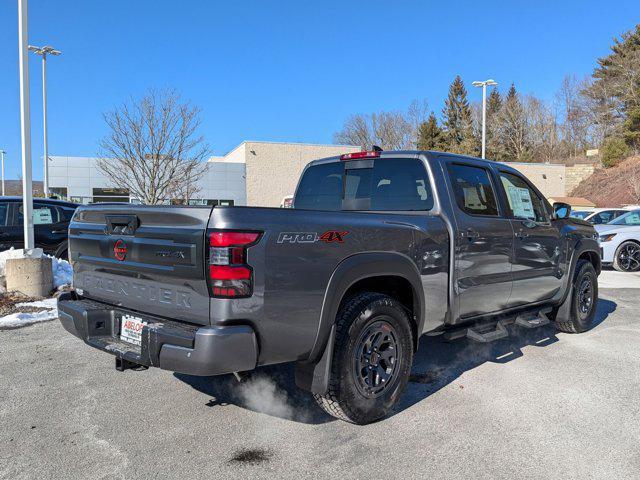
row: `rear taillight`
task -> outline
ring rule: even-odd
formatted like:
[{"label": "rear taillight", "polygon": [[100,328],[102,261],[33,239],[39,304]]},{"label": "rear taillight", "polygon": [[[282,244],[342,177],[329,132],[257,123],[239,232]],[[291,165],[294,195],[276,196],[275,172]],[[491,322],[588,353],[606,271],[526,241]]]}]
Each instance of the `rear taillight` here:
[{"label": "rear taillight", "polygon": [[260,232],[229,231],[218,230],[209,232],[209,270],[210,292],[213,297],[235,298],[251,296],[253,288],[253,280],[252,269],[247,263],[247,248],[256,243],[260,236]]}]

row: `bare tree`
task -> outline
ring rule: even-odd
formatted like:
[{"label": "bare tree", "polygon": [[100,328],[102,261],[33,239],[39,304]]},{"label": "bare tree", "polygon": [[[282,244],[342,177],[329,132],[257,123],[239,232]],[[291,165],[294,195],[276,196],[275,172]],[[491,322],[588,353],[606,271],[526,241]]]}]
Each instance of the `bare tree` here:
[{"label": "bare tree", "polygon": [[361,146],[363,148],[369,148],[373,145],[377,145],[386,150],[394,150],[415,148],[418,128],[422,122],[426,120],[427,114],[426,102],[413,101],[406,112],[398,111],[383,111],[366,115],[358,114],[349,117],[341,130],[334,135],[334,141],[338,143]]},{"label": "bare tree", "polygon": [[556,96],[556,100],[560,110],[562,135],[564,143],[567,148],[569,156],[574,157],[578,156],[584,152],[589,146],[589,130],[591,125],[588,116],[588,106],[581,92],[584,89],[585,81],[579,82],[575,76],[566,75]]},{"label": "bare tree", "polygon": [[[111,112],[103,115],[110,132],[101,140],[98,167],[116,186],[128,189],[132,197],[136,197],[146,204],[157,204],[168,199],[185,197],[185,185],[195,186],[197,180],[204,172],[204,161],[210,150],[198,132],[201,123],[199,108],[181,100],[179,95],[173,90],[151,90],[139,100],[132,99]],[[189,190],[190,197],[198,191]]]},{"label": "bare tree", "polygon": [[360,114],[356,114],[349,117],[344,124],[342,130],[334,134],[334,142],[342,144],[359,146],[363,148],[366,148],[374,144],[373,134],[371,130],[369,119],[365,116]]},{"label": "bare tree", "polygon": [[528,143],[532,151],[532,160],[536,161],[549,162],[558,157],[560,153],[560,142],[559,127],[554,110],[549,104],[531,95],[525,98],[524,106],[526,114],[528,126],[527,133],[529,138]]},{"label": "bare tree", "polygon": [[[172,184],[167,189],[170,193],[169,199],[178,204],[188,205],[190,200],[194,198],[196,194],[200,192],[200,187],[197,182],[198,178],[204,173],[204,166],[198,162],[185,162],[184,169],[186,174],[182,176],[177,177],[172,180]],[[200,170],[200,172],[193,172],[192,169]]]}]

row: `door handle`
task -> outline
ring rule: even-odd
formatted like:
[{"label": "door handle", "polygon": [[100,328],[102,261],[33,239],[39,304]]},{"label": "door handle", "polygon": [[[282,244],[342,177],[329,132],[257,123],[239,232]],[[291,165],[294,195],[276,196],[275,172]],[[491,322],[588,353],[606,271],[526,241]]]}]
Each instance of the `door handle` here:
[{"label": "door handle", "polygon": [[67,229],[56,229],[51,231],[52,234],[56,234],[67,233]]},{"label": "door handle", "polygon": [[521,229],[517,234],[517,238],[520,240],[523,240],[529,237],[530,235],[530,234]]},{"label": "door handle", "polygon": [[471,241],[478,239],[480,236],[479,232],[474,229],[470,228],[467,229],[467,230],[463,232],[463,236],[467,238],[470,242]]}]

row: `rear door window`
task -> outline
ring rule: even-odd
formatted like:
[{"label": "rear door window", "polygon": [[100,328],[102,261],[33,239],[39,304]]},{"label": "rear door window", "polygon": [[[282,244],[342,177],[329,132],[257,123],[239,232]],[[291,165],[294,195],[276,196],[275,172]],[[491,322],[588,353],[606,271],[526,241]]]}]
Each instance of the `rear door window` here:
[{"label": "rear door window", "polygon": [[61,222],[70,222],[75,212],[75,208],[65,207],[59,207],[60,219]]},{"label": "rear door window", "polygon": [[495,216],[499,215],[497,206],[495,193],[488,172],[485,168],[468,165],[458,164],[449,164],[447,168],[453,188],[456,202],[461,210],[470,215]]},{"label": "rear door window", "polygon": [[[59,213],[56,207],[51,205],[34,202],[32,216],[34,225],[46,225],[59,222]],[[13,225],[23,225],[23,205],[21,202],[15,211]]]}]

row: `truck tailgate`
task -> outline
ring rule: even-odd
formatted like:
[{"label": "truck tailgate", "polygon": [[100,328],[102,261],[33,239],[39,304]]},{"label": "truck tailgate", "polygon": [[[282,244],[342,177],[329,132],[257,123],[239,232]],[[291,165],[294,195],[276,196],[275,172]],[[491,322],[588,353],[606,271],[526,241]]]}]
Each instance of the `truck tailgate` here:
[{"label": "truck tailgate", "polygon": [[82,292],[83,296],[128,309],[203,325],[209,325],[209,297],[204,267],[205,251],[205,233],[212,207],[153,206],[117,205],[110,204],[79,207],[69,227],[69,251],[74,273],[74,287]]}]

